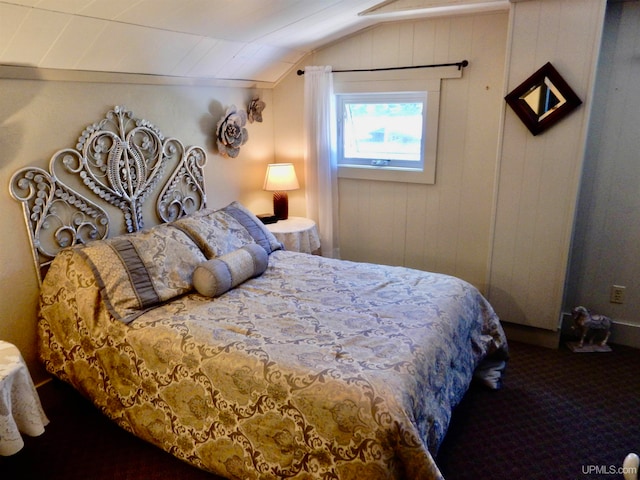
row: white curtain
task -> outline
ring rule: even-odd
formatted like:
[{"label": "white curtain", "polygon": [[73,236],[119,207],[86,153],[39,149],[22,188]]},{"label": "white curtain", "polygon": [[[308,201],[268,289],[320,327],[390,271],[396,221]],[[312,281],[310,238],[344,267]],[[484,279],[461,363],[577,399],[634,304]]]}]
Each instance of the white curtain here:
[{"label": "white curtain", "polygon": [[315,220],[318,226],[323,256],[339,258],[338,229],[338,204],[337,161],[335,153],[335,111],[333,97],[333,74],[330,66],[306,66],[304,77],[304,131],[306,148],[305,159],[305,172],[307,216]]}]

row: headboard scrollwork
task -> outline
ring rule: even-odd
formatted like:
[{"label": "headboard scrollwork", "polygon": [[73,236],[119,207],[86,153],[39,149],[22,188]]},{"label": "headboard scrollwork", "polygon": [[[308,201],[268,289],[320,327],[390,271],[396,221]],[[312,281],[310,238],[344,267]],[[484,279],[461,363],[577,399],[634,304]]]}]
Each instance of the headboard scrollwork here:
[{"label": "headboard scrollwork", "polygon": [[[19,170],[11,177],[10,194],[22,204],[39,282],[56,254],[65,247],[107,237],[115,223],[119,223],[122,231],[133,232],[142,229],[149,214],[154,216],[153,223],[169,222],[206,206],[203,168],[206,162],[206,152],[199,146],[186,147],[176,138],[165,138],[158,128],[146,120],[134,118],[133,113],[124,107],[116,106],[102,120],[85,127],[75,147],[61,150],[52,155],[48,171],[38,167],[27,167]],[[155,208],[145,208],[155,200]],[[117,222],[114,217],[119,211],[120,217]],[[158,192],[159,184],[164,187]]]}]

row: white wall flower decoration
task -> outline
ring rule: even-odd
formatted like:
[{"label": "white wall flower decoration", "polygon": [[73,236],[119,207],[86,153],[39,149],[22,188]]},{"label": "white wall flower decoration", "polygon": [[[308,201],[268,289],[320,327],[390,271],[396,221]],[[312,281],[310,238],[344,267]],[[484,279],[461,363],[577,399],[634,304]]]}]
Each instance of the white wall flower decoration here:
[{"label": "white wall flower decoration", "polygon": [[254,97],[250,103],[248,109],[248,120],[250,123],[257,122],[262,122],[262,112],[266,106],[265,102],[260,100],[259,97]]},{"label": "white wall flower decoration", "polygon": [[243,110],[238,110],[235,105],[231,105],[226,111],[225,114],[217,124],[216,136],[217,144],[220,154],[226,157],[234,158],[238,156],[241,146],[247,142],[248,138],[248,133],[245,127],[247,119],[247,113]]}]

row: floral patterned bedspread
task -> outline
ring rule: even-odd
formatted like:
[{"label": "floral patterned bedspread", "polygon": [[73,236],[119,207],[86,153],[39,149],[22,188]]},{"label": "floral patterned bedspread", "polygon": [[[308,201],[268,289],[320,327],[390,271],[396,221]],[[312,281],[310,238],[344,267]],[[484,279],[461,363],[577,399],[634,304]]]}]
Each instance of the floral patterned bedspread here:
[{"label": "floral patterned bedspread", "polygon": [[50,372],[75,386],[121,427],[188,462],[230,479],[433,479],[442,478],[433,458],[446,432],[452,410],[468,388],[475,367],[486,355],[506,353],[506,339],[492,308],[473,286],[453,277],[403,268],[349,262],[284,251],[272,252],[266,272],[213,300],[191,293],[149,310],[127,325],[112,318],[100,298],[100,290],[90,267],[71,249],[59,254],[43,284],[39,330],[41,358]]}]

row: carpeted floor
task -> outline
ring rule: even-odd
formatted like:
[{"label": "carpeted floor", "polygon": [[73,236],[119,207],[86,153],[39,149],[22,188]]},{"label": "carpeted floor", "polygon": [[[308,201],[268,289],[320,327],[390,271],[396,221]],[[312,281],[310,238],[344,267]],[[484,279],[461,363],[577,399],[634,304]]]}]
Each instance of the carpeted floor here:
[{"label": "carpeted floor", "polygon": [[640,453],[640,350],[614,345],[610,353],[574,353],[565,347],[555,350],[511,342],[511,356],[502,387],[498,392],[473,387],[455,410],[448,433],[437,457],[438,464],[447,480],[483,479],[564,480],[623,479],[617,470],[629,452]]},{"label": "carpeted floor", "polygon": [[[447,480],[555,479],[562,480],[622,479],[616,470],[628,452],[640,452],[640,350],[617,346],[609,353],[573,353],[565,348],[553,350],[511,342],[511,357],[501,391],[492,391],[474,385],[456,409],[446,438],[436,459]],[[0,457],[0,478],[6,480],[75,480],[131,479],[150,480],[178,479],[183,480],[220,478],[197,469],[130,435],[102,416],[86,401],[65,384],[55,381],[39,388],[42,403],[51,421],[42,437],[25,438],[25,448],[13,457]]]}]

